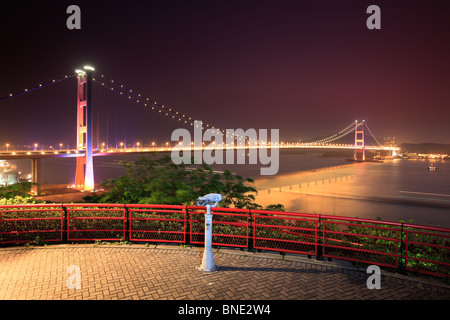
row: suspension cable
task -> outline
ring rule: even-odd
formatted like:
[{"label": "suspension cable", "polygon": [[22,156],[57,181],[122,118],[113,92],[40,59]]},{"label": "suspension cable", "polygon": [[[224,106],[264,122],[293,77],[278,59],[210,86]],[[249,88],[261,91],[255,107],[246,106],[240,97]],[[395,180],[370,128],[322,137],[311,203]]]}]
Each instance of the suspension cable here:
[{"label": "suspension cable", "polygon": [[[348,126],[337,133],[325,138],[309,143],[311,144],[315,144],[313,143],[321,144],[325,144],[329,142],[334,141],[343,137],[347,135],[355,130],[355,124],[354,122]],[[362,123],[361,123],[357,125],[356,128],[362,125]]]},{"label": "suspension cable", "polygon": [[382,146],[380,143],[375,137],[368,126],[367,127],[367,123],[366,126],[369,132],[374,139],[378,144],[380,146]]},{"label": "suspension cable", "polygon": [[73,77],[77,75],[75,74],[71,75],[67,75],[59,79],[55,80],[42,84],[40,84],[30,89],[25,89],[19,92],[9,94],[9,95],[2,98],[0,98],[0,101],[8,100],[8,99],[16,97],[23,94],[31,92],[38,89],[43,88],[62,81]]}]

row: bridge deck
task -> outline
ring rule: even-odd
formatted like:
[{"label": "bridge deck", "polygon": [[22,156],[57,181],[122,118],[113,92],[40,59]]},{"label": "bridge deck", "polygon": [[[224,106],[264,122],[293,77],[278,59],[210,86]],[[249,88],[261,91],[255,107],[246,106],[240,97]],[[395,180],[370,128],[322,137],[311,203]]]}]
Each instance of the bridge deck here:
[{"label": "bridge deck", "polygon": [[[79,157],[84,156],[85,152],[84,150],[77,150],[72,149],[68,150],[53,150],[33,151],[13,150],[6,152],[0,152],[0,159],[3,160],[26,159],[47,158],[74,157]],[[151,148],[136,148],[104,149],[99,149],[93,150],[93,156],[104,156],[130,154],[140,154],[179,151],[194,151],[200,148],[159,147],[153,147]],[[362,149],[358,146],[350,145],[320,145],[298,144],[291,145],[285,145],[273,147],[269,146],[251,146],[252,149],[305,149],[327,150],[330,149],[342,149],[355,150]],[[399,151],[399,147],[364,146],[366,150]],[[220,150],[218,149],[226,150],[249,149],[249,146],[241,147],[202,147],[201,150]]]}]

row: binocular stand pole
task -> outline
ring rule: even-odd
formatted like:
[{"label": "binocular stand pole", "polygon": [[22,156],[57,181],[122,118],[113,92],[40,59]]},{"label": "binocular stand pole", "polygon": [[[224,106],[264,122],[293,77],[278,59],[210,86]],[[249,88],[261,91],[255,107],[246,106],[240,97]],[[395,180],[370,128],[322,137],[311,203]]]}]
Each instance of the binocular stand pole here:
[{"label": "binocular stand pole", "polygon": [[218,269],[214,262],[213,254],[212,249],[212,220],[213,216],[211,213],[211,204],[206,204],[207,212],[205,218],[205,243],[203,256],[201,265],[199,268],[200,271],[210,272],[217,271]]}]

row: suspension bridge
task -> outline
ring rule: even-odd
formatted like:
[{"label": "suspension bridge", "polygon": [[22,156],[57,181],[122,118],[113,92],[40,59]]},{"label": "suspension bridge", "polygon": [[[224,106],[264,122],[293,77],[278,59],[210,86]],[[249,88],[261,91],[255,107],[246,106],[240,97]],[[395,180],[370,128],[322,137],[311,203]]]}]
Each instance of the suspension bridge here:
[{"label": "suspension bridge", "polygon": [[[191,117],[159,103],[117,82],[97,73],[93,67],[85,66],[84,68],[76,70],[74,74],[55,80],[41,84],[1,98],[0,102],[73,78],[77,78],[76,125],[76,147],[64,147],[60,142],[59,147],[44,147],[37,144],[28,146],[27,150],[16,148],[7,142],[0,152],[0,160],[12,160],[27,159],[31,160],[31,170],[32,182],[37,185],[35,191],[38,195],[40,191],[39,185],[41,181],[41,158],[53,158],[76,157],[75,188],[90,192],[95,189],[93,157],[129,154],[141,154],[180,151],[244,149],[338,149],[347,149],[354,150],[354,160],[366,161],[366,150],[386,151],[394,153],[400,149],[392,143],[388,145],[381,144],[375,137],[365,121],[354,121],[340,131],[329,136],[306,142],[279,142],[273,143],[266,141],[254,139],[248,136],[232,136],[232,142],[215,143],[187,146],[181,146],[181,141],[169,143],[139,142],[134,131],[131,145],[126,143],[126,126],[124,129],[125,135],[120,143],[118,137],[118,129],[115,127],[115,137],[111,138],[111,120],[107,112],[106,119],[106,132],[104,142],[100,143],[98,115],[95,122],[94,105],[92,92],[94,84],[139,105],[144,109],[159,115],[164,121],[171,120],[175,126],[182,126],[193,129],[199,123]],[[201,122],[201,130],[211,130],[224,135],[228,134],[227,130],[216,128],[209,124]],[[345,137],[351,137],[351,141],[342,142]],[[147,141],[144,131],[141,141]],[[116,125],[118,117],[116,112]]]}]

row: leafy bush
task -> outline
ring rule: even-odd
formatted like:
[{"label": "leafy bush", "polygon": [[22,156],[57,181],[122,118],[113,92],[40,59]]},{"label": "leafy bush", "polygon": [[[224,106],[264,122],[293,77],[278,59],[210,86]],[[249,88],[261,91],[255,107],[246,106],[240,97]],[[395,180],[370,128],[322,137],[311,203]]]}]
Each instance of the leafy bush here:
[{"label": "leafy bush", "polygon": [[28,204],[35,204],[36,200],[31,196],[30,197],[29,193],[33,184],[28,182],[24,182],[22,183],[18,183],[1,187],[0,188],[0,205],[7,205]]},{"label": "leafy bush", "polygon": [[13,196],[15,197],[7,198],[0,198],[0,206],[7,205],[29,204],[34,204],[36,203],[35,199],[31,196]]}]

